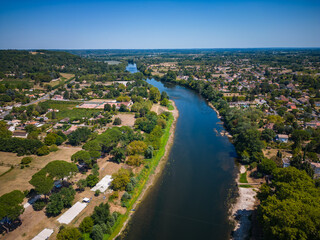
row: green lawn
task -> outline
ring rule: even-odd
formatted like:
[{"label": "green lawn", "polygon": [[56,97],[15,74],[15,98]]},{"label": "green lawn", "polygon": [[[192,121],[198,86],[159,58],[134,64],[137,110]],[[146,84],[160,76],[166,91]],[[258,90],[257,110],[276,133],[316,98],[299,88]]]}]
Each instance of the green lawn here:
[{"label": "green lawn", "polygon": [[239,182],[242,183],[248,183],[247,178],[247,172],[240,174],[240,177]]},{"label": "green lawn", "polygon": [[[98,109],[80,109],[75,107],[80,104],[80,102],[72,101],[59,101],[49,100],[44,103],[47,103],[50,108],[59,110],[59,112],[56,112],[56,118],[59,120],[68,117],[72,119],[79,119],[83,117],[87,118],[91,118],[94,115],[104,110]],[[50,112],[48,117],[52,117]]]}]

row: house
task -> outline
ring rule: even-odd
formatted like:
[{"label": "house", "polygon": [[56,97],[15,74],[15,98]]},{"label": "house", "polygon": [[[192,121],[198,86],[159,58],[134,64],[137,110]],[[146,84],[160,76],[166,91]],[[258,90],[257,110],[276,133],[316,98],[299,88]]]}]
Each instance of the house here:
[{"label": "house", "polygon": [[55,100],[63,100],[64,99],[62,95],[54,95],[52,99]]},{"label": "house", "polygon": [[280,97],[281,102],[282,101],[288,102],[289,100],[289,99],[282,95]]},{"label": "house", "polygon": [[287,143],[289,138],[288,135],[284,134],[280,134],[276,135],[276,140],[282,142]]},{"label": "house", "polygon": [[72,125],[69,129],[63,132],[66,136],[67,135],[74,131],[79,127],[75,125]]},{"label": "house", "polygon": [[272,130],[274,126],[274,123],[269,123],[265,125],[265,129],[271,129]]},{"label": "house", "polygon": [[320,121],[313,120],[313,121],[303,123],[305,124],[305,127],[317,128],[320,127]]},{"label": "house", "polygon": [[287,158],[283,158],[282,160],[282,164],[283,168],[289,167],[290,165],[290,159],[286,157]]},{"label": "house", "polygon": [[12,137],[23,138],[27,138],[28,134],[26,131],[19,130],[21,131],[17,130],[15,132],[14,130]]},{"label": "house", "polygon": [[312,162],[310,162],[312,169],[313,167],[315,177],[320,176],[320,163]]}]

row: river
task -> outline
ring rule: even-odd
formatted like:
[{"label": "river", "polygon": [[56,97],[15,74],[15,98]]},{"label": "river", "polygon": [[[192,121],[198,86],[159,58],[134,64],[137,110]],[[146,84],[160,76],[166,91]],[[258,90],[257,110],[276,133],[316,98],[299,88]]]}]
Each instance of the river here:
[{"label": "river", "polygon": [[211,109],[203,98],[193,91],[179,86],[165,86],[161,83],[154,80],[148,80],[149,83],[168,93],[169,97],[175,101],[180,114],[177,123],[174,141],[167,163],[162,174],[134,213],[127,230],[125,239],[132,240],[148,240],[207,239],[224,240],[229,239],[232,228],[228,219],[229,204],[235,189],[236,166],[235,161],[236,153],[233,146],[226,137],[217,136],[214,129],[223,130],[215,111]]}]

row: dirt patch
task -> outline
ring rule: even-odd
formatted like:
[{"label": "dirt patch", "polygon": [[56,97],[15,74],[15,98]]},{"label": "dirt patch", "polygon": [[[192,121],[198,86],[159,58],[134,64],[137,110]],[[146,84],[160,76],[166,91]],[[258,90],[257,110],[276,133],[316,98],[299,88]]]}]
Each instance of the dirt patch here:
[{"label": "dirt patch", "polygon": [[1,175],[10,170],[12,168],[9,166],[0,166],[0,175]]},{"label": "dirt patch", "polygon": [[121,214],[125,214],[127,209],[124,207],[119,206],[112,203],[110,203],[110,211],[113,212],[117,212]]},{"label": "dirt patch", "polygon": [[74,74],[68,73],[60,73],[61,76],[67,79],[69,79],[75,76]]},{"label": "dirt patch", "polygon": [[168,109],[166,107],[162,106],[159,104],[153,104],[151,110],[152,111],[156,112],[158,115],[164,112],[164,111],[168,111]]},{"label": "dirt patch", "polygon": [[129,113],[118,113],[117,115],[113,117],[113,120],[117,117],[121,119],[121,125],[119,126],[128,126],[133,127],[134,125],[135,120],[134,115],[135,114]]}]

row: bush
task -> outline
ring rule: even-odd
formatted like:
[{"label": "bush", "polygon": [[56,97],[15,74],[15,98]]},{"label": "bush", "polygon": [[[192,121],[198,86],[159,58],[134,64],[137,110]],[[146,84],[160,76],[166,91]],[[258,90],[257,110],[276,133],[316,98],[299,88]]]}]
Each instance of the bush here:
[{"label": "bush", "polygon": [[130,182],[130,172],[128,170],[121,168],[118,172],[112,175],[113,181],[111,183],[111,188],[116,191],[119,190],[124,190],[129,182]]},{"label": "bush", "polygon": [[46,205],[46,201],[44,199],[40,199],[38,200],[32,205],[34,210],[37,211],[39,211],[43,209]]},{"label": "bush", "polygon": [[47,155],[50,153],[50,148],[49,150],[48,146],[45,145],[43,146],[39,148],[38,148],[36,152],[38,156],[42,156]]},{"label": "bush", "polygon": [[133,183],[128,183],[128,185],[126,187],[126,191],[128,192],[132,192],[134,188],[132,184]]},{"label": "bush", "polygon": [[132,198],[131,194],[130,194],[127,192],[125,192],[122,197],[121,200],[122,201],[126,201]]},{"label": "bush", "polygon": [[94,223],[92,218],[88,216],[87,218],[86,216],[80,224],[79,228],[82,233],[90,233],[92,230],[92,226],[93,228]]},{"label": "bush", "polygon": [[57,145],[54,144],[49,147],[50,152],[55,152],[59,150],[59,147],[58,149]]},{"label": "bush", "polygon": [[58,234],[57,236],[57,240],[77,240],[81,238],[81,234],[79,230],[76,228],[68,227],[64,227],[66,228],[61,229]]},{"label": "bush", "polygon": [[93,240],[103,240],[103,231],[100,225],[94,225],[91,233],[90,236]]},{"label": "bush", "polygon": [[114,119],[113,125],[121,125],[122,122],[120,118],[118,117]]},{"label": "bush", "polygon": [[100,193],[100,190],[96,190],[94,195],[96,196],[96,197],[100,195],[101,191]]},{"label": "bush", "polygon": [[129,166],[140,166],[143,161],[141,156],[139,155],[132,155],[134,156],[129,156],[126,162]]},{"label": "bush", "polygon": [[32,162],[33,158],[31,157],[24,157],[23,159],[22,157],[21,164],[28,164]]},{"label": "bush", "polygon": [[118,191],[114,191],[110,197],[109,196],[109,201],[113,201],[114,199],[118,199],[119,195]]},{"label": "bush", "polygon": [[89,175],[88,175],[86,179],[87,183],[87,186],[92,187],[93,187],[99,182],[99,178],[96,176],[92,174],[91,174]]}]

